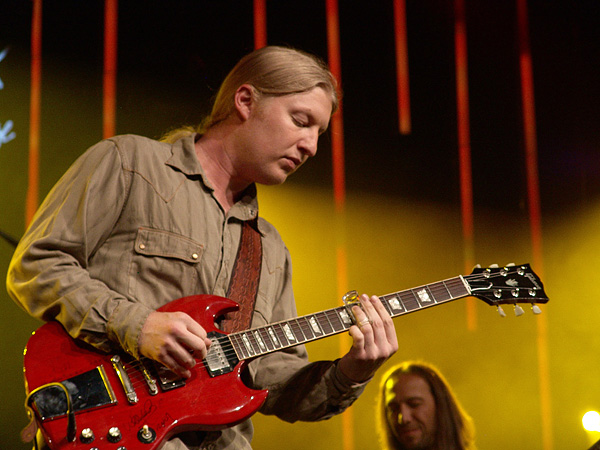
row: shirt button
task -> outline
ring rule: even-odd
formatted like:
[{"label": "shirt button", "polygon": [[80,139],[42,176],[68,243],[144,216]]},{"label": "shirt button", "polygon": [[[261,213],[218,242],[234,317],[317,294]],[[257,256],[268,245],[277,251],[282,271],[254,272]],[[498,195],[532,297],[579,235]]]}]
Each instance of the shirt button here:
[{"label": "shirt button", "polygon": [[145,244],[140,244],[139,247],[142,251],[143,250],[146,248]]},{"label": "shirt button", "polygon": [[196,260],[198,259],[198,255],[197,253],[193,253],[192,256],[193,259]]}]

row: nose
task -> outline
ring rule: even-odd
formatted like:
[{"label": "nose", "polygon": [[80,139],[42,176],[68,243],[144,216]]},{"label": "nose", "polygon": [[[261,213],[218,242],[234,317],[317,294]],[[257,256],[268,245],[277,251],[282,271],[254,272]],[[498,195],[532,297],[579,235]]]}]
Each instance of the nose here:
[{"label": "nose", "polygon": [[298,146],[301,151],[309,157],[314,157],[317,153],[319,133],[317,129],[308,128],[305,136],[300,141]]},{"label": "nose", "polygon": [[397,419],[399,424],[406,424],[411,422],[412,420],[411,411],[410,413],[410,408],[405,407],[401,407],[399,412],[398,413],[398,419]]}]

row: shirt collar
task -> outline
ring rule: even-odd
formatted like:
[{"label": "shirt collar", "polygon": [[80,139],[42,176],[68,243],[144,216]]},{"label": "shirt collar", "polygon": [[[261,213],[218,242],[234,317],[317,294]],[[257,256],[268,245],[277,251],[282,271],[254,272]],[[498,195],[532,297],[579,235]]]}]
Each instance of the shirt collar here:
[{"label": "shirt collar", "polygon": [[189,176],[196,176],[201,175],[206,185],[210,186],[205,177],[205,174],[195,153],[195,135],[191,135],[178,140],[171,145],[171,156],[165,163],[170,166]]},{"label": "shirt collar", "polygon": [[[200,177],[202,182],[210,191],[214,190],[205,173],[195,153],[195,142],[199,135],[191,135],[183,138],[172,144],[171,151],[171,155],[165,164],[183,173],[189,177]],[[251,184],[244,192],[241,198],[232,208],[229,215],[244,221],[253,219],[258,216],[258,210],[257,189],[255,184]],[[264,234],[259,221],[259,231]]]}]

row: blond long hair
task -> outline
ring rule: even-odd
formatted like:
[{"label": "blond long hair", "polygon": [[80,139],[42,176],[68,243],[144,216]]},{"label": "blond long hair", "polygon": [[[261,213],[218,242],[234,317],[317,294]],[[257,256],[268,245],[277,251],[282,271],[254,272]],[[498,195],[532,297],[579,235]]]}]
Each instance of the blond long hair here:
[{"label": "blond long hair", "polygon": [[247,54],[239,61],[229,73],[223,82],[215,98],[211,113],[198,126],[186,126],[172,130],[162,137],[160,141],[173,142],[188,135],[196,133],[203,133],[227,119],[234,109],[234,95],[240,85],[249,84],[254,88],[255,96],[280,96],[305,92],[317,87],[324,89],[331,97],[332,105],[332,114],[338,109],[340,95],[335,79],[323,61],[314,55],[292,48],[277,46],[267,46]]},{"label": "blond long hair", "polygon": [[438,369],[431,364],[420,361],[406,361],[392,367],[384,373],[381,379],[377,401],[376,414],[378,433],[383,450],[402,450],[402,446],[390,431],[387,420],[385,398],[385,390],[387,381],[391,378],[406,374],[412,374],[423,378],[429,386],[435,401],[436,409],[436,419],[437,427],[434,445],[435,450],[476,450],[474,439],[475,432],[472,420],[459,403],[450,386]]}]

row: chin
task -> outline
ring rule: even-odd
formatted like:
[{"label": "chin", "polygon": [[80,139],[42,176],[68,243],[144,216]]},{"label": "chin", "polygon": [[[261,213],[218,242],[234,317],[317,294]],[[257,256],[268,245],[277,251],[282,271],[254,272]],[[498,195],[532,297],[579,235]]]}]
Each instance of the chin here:
[{"label": "chin", "polygon": [[289,175],[288,173],[280,173],[282,174],[276,173],[278,174],[267,174],[257,181],[259,184],[268,185],[279,185],[284,183],[287,179]]}]

